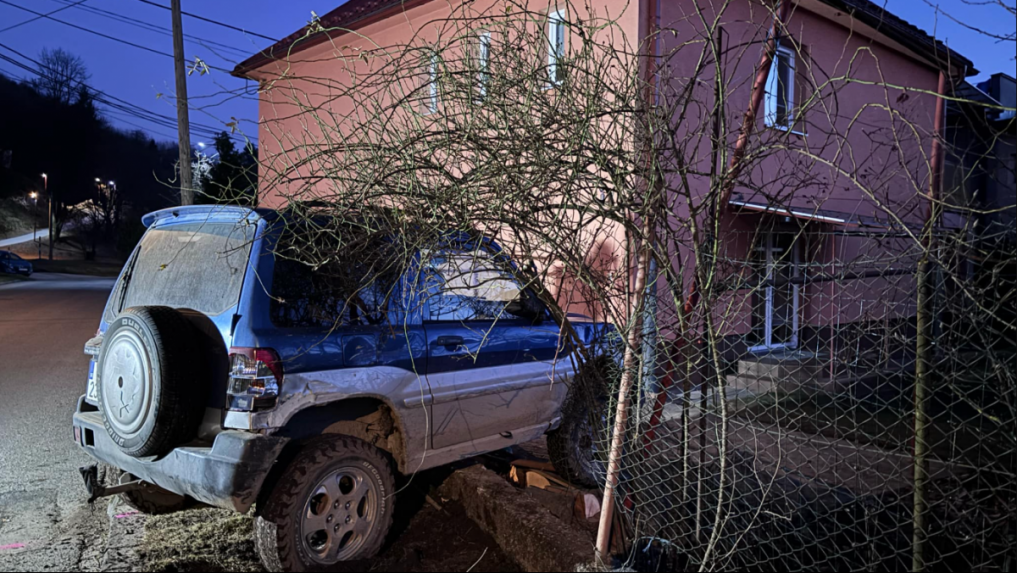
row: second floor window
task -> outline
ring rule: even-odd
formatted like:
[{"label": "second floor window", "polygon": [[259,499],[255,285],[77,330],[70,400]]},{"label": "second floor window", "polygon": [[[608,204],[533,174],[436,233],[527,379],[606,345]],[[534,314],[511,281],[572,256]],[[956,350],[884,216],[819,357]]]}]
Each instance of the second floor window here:
[{"label": "second floor window", "polygon": [[779,46],[772,62],[766,92],[766,126],[784,129],[791,129],[796,122],[795,107],[796,53],[791,49],[784,46]]},{"label": "second floor window", "polygon": [[550,87],[560,85],[564,79],[564,61],[566,50],[566,16],[564,10],[556,10],[549,13],[548,26],[548,37],[549,41],[548,52],[548,68]]},{"label": "second floor window", "polygon": [[435,113],[438,111],[439,99],[439,88],[438,84],[439,64],[438,54],[433,52],[428,56],[427,67],[427,75],[428,83],[426,89],[426,95],[425,108],[428,113]]},{"label": "second floor window", "polygon": [[484,31],[479,34],[478,41],[478,72],[479,94],[479,100],[482,101],[486,98],[490,81],[491,36],[491,32]]}]

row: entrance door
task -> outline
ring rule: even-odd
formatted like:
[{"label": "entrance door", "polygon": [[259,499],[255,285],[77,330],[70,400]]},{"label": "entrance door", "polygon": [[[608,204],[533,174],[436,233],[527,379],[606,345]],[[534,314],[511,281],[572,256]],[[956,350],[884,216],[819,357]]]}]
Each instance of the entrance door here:
[{"label": "entrance door", "polygon": [[798,344],[800,294],[800,284],[788,282],[799,276],[800,258],[800,242],[796,233],[769,232],[761,238],[753,253],[753,261],[757,270],[757,277],[762,285],[754,293],[751,350],[756,351],[796,348]]}]

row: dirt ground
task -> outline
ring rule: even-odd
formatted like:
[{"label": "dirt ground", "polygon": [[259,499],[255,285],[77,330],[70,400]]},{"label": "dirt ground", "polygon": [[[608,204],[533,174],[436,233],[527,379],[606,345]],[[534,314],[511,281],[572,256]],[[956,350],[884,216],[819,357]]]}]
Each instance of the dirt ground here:
[{"label": "dirt ground", "polygon": [[[378,557],[369,561],[345,564],[341,571],[432,572],[446,571],[507,572],[520,571],[518,565],[502,552],[493,540],[468,518],[456,503],[434,500],[440,509],[427,502],[423,490],[440,482],[441,474],[420,475],[400,494],[396,504],[395,524],[386,546]],[[223,571],[263,571],[254,550],[252,533],[253,518],[218,509],[201,508],[166,516],[143,518],[143,536],[132,569],[160,572]]]}]

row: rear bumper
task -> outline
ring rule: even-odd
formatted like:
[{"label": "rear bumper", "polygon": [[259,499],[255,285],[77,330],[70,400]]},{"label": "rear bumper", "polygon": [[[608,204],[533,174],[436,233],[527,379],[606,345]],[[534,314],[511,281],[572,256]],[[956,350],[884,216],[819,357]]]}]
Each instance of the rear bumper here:
[{"label": "rear bumper", "polygon": [[143,480],[180,495],[185,495],[212,506],[244,512],[252,506],[270,470],[288,439],[236,431],[224,431],[217,435],[211,447],[179,447],[162,457],[134,458],[122,453],[106,432],[100,412],[88,411],[83,396],[73,417],[74,435],[80,447],[93,458],[116,467]]}]

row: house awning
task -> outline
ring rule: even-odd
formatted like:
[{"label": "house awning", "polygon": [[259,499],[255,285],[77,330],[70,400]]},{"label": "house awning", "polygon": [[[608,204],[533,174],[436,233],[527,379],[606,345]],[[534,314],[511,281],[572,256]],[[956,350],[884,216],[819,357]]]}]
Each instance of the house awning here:
[{"label": "house awning", "polygon": [[734,212],[767,213],[781,216],[792,217],[809,221],[838,225],[886,230],[894,226],[888,223],[874,218],[843,212],[820,209],[810,209],[802,207],[790,207],[764,204],[759,202],[753,202],[736,199],[732,199],[729,204]]}]

